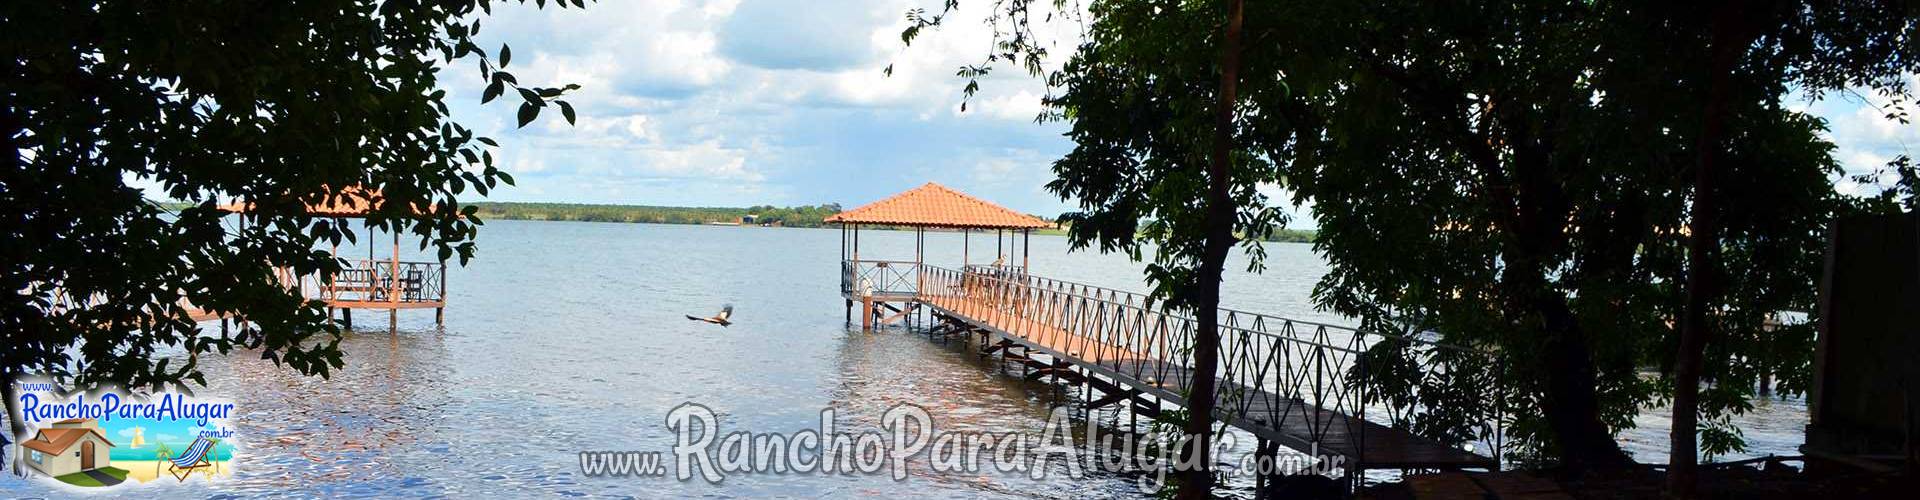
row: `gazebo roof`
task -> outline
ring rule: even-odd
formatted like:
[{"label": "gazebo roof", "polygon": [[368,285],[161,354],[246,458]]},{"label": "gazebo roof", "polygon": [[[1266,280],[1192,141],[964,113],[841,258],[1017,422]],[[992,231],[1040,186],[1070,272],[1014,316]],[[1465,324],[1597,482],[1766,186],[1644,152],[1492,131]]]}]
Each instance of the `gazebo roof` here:
[{"label": "gazebo roof", "polygon": [[[385,197],[378,189],[369,189],[359,185],[353,185],[340,190],[320,203],[305,203],[305,214],[310,216],[351,218],[364,217],[384,206]],[[252,213],[255,209],[253,202],[235,202],[220,206],[221,210],[232,213]],[[420,214],[428,213],[416,208],[415,213]]]},{"label": "gazebo roof", "polygon": [[860,207],[839,213],[823,220],[828,223],[960,228],[1012,229],[1027,229],[1052,227],[1047,222],[959,192],[936,183],[930,182],[921,186]]}]

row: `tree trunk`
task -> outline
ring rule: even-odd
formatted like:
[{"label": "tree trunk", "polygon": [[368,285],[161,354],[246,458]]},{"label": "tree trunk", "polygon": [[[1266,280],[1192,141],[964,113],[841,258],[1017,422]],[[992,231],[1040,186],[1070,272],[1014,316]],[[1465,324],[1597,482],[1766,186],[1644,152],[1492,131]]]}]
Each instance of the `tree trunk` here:
[{"label": "tree trunk", "polygon": [[1684,284],[1685,306],[1681,323],[1679,350],[1676,357],[1668,474],[1668,494],[1677,498],[1692,498],[1697,477],[1697,442],[1699,391],[1704,353],[1713,333],[1708,322],[1708,309],[1717,290],[1719,242],[1718,197],[1714,191],[1716,178],[1715,165],[1725,124],[1726,105],[1734,66],[1755,38],[1749,20],[1735,2],[1722,2],[1714,9],[1710,47],[1711,52],[1703,127],[1696,148],[1697,162],[1693,178],[1694,199],[1690,209],[1686,280]]},{"label": "tree trunk", "polygon": [[1547,358],[1547,389],[1542,407],[1559,449],[1562,465],[1571,474],[1580,474],[1597,469],[1613,469],[1628,465],[1630,461],[1599,416],[1596,366],[1584,332],[1578,325],[1564,297],[1554,297],[1549,294],[1540,299],[1533,309],[1539,312],[1548,341],[1545,354]]},{"label": "tree trunk", "polygon": [[1212,496],[1211,445],[1220,337],[1218,330],[1218,307],[1225,260],[1234,242],[1233,228],[1236,210],[1231,195],[1230,184],[1234,107],[1237,100],[1237,79],[1244,0],[1228,0],[1228,15],[1222,52],[1220,93],[1216,111],[1212,153],[1208,171],[1205,248],[1199,268],[1196,319],[1199,323],[1193,345],[1194,372],[1188,400],[1190,412],[1185,431],[1192,439],[1191,447],[1184,452],[1193,454],[1182,462],[1195,466],[1184,473],[1179,497],[1186,499],[1206,499]]},{"label": "tree trunk", "polygon": [[[1559,172],[1554,168],[1552,145],[1535,136],[1529,126],[1508,127],[1504,141],[1511,149],[1513,191],[1500,205],[1513,207],[1501,225],[1510,234],[1503,257],[1508,263],[1501,280],[1509,301],[1509,313],[1519,325],[1535,327],[1544,341],[1537,365],[1546,385],[1541,401],[1542,413],[1551,432],[1564,472],[1575,477],[1596,469],[1617,469],[1631,463],[1600,417],[1597,370],[1591,343],[1569,303],[1567,294],[1549,283],[1551,259],[1569,245],[1568,222],[1572,207]],[[1531,123],[1523,106],[1508,106],[1501,111],[1512,124]],[[1501,172],[1499,165],[1489,159],[1489,172]],[[1558,111],[1548,110],[1541,112],[1552,116]]]}]

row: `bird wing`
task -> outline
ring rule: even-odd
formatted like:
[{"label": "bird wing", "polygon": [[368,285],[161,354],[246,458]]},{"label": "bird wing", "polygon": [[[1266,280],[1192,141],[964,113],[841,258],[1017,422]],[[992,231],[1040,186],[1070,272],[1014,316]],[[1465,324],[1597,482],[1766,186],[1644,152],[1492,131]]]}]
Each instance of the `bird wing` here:
[{"label": "bird wing", "polygon": [[699,321],[707,321],[707,319],[705,318],[701,318],[690,315],[686,315],[685,317],[690,320]]},{"label": "bird wing", "polygon": [[714,318],[723,321],[729,320],[731,314],[733,311],[733,304],[726,304],[720,312]]}]

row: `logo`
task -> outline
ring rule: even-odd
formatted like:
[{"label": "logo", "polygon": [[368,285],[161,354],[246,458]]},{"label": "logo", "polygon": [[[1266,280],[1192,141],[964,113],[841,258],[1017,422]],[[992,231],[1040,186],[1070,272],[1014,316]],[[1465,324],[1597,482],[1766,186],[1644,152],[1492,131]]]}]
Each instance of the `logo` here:
[{"label": "logo", "polygon": [[5,455],[31,478],[74,488],[113,487],[130,483],[212,481],[232,475],[231,464],[241,444],[228,425],[235,414],[235,405],[229,401],[169,392],[140,394],[117,391],[99,391],[71,394],[48,382],[22,382],[16,404],[28,432],[15,437]]}]

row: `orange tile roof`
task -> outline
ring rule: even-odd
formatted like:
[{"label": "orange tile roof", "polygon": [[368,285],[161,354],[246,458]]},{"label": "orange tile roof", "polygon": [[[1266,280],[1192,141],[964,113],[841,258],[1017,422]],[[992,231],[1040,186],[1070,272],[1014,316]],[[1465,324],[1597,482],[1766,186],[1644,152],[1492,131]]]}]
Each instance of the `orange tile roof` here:
[{"label": "orange tile roof", "polygon": [[1052,227],[1047,222],[959,192],[936,183],[930,183],[857,208],[839,213],[823,220],[829,223],[964,228],[1015,229]]},{"label": "orange tile roof", "polygon": [[43,428],[38,430],[36,436],[20,443],[22,446],[45,453],[58,455],[64,453],[84,435],[93,434],[109,447],[116,446],[102,434],[93,428]]},{"label": "orange tile roof", "polygon": [[[325,217],[341,217],[346,218],[363,217],[383,206],[385,201],[383,193],[375,189],[369,189],[359,185],[353,185],[342,189],[321,203],[306,203],[307,215]],[[252,202],[236,202],[220,206],[221,210],[233,213],[249,213],[255,209]],[[415,214],[424,214],[430,212],[416,209]]]}]

